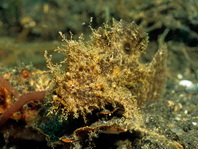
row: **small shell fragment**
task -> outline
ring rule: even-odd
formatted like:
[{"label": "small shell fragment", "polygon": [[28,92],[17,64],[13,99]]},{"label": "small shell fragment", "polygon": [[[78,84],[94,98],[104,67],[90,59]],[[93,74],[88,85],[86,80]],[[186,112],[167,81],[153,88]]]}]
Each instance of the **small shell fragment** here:
[{"label": "small shell fragment", "polygon": [[188,80],[181,80],[179,83],[180,86],[189,87],[190,87],[194,84],[190,81]]},{"label": "small shell fragment", "polygon": [[198,91],[198,83],[194,84],[192,81],[188,80],[183,80],[179,82],[179,85],[185,87],[186,91],[193,93],[194,92]]}]

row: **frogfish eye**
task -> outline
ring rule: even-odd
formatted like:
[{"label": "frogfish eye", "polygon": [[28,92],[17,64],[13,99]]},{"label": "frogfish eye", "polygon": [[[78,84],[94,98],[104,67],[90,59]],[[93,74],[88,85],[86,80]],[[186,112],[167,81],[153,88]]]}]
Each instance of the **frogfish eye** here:
[{"label": "frogfish eye", "polygon": [[130,43],[125,43],[123,49],[124,47],[124,51],[126,54],[130,54],[131,52],[131,48]]}]

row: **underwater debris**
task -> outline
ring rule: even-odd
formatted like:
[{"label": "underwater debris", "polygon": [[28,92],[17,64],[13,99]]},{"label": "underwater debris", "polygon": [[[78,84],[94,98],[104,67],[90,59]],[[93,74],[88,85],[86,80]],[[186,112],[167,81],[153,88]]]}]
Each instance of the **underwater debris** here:
[{"label": "underwater debris", "polygon": [[[65,59],[59,64],[52,64],[52,56],[48,56],[47,52],[45,52],[45,56],[50,73],[55,83],[52,98],[47,97],[48,109],[47,117],[50,119],[58,115],[61,120],[69,130],[73,126],[72,121],[80,121],[69,133],[65,132],[65,136],[60,138],[63,142],[70,143],[76,142],[76,132],[82,132],[83,134],[97,131],[97,133],[101,133],[101,129],[105,128],[107,133],[113,131],[119,134],[118,130],[122,130],[122,132],[131,131],[140,127],[143,123],[141,115],[138,109],[145,101],[157,99],[162,95],[165,86],[166,60],[167,53],[166,46],[162,46],[157,52],[149,64],[142,63],[140,60],[140,56],[145,52],[148,42],[148,35],[140,29],[134,22],[128,23],[122,21],[118,22],[114,20],[112,26],[105,24],[103,28],[101,27],[96,30],[92,29],[91,41],[84,42],[82,36],[81,36],[78,41],[73,40],[69,40],[61,33],[63,39],[66,43],[66,45],[55,50],[65,56]],[[38,128],[43,132],[44,128],[43,122],[41,122],[42,127]],[[51,136],[46,131],[44,133],[49,137]],[[80,133],[77,140],[82,137]],[[79,120],[84,119],[84,123]]]}]

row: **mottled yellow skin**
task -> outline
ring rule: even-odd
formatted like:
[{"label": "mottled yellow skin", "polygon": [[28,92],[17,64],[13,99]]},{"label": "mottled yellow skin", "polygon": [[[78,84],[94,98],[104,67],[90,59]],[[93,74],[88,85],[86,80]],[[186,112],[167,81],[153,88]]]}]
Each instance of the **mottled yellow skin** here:
[{"label": "mottled yellow skin", "polygon": [[[65,111],[66,115],[73,114],[75,118],[81,115],[84,117],[89,113],[96,109],[105,109],[105,106],[110,104],[114,107],[121,107],[125,110],[123,115],[126,119],[130,119],[137,115],[138,105],[148,99],[149,100],[157,98],[161,93],[163,89],[155,89],[158,88],[163,87],[163,80],[164,68],[160,67],[165,65],[165,47],[158,51],[153,61],[149,64],[144,64],[140,63],[139,58],[142,53],[144,53],[148,43],[148,36],[134,23],[127,24],[121,21],[119,22],[113,21],[113,26],[108,26],[107,24],[102,28],[96,30],[92,30],[91,41],[85,42],[81,39],[78,41],[72,40],[68,40],[62,35],[63,39],[67,43],[63,49],[56,49],[65,55],[65,60],[58,65],[53,65],[50,58],[47,57],[47,52],[45,55],[48,63],[48,67],[56,83],[55,89],[56,95],[53,100],[56,106],[61,105]],[[162,73],[159,80],[155,77],[158,72],[158,66],[163,74]],[[161,60],[157,62],[156,59]],[[156,63],[161,64],[157,66]],[[156,84],[158,84],[156,88]]]}]

